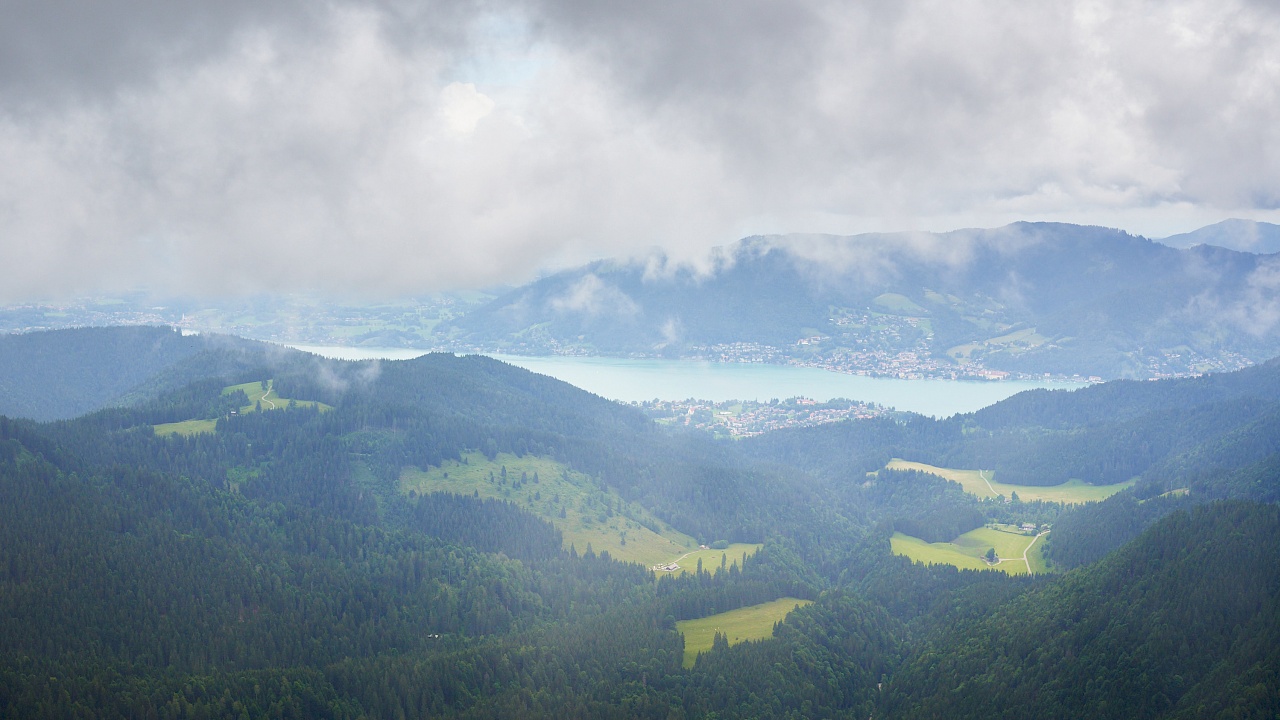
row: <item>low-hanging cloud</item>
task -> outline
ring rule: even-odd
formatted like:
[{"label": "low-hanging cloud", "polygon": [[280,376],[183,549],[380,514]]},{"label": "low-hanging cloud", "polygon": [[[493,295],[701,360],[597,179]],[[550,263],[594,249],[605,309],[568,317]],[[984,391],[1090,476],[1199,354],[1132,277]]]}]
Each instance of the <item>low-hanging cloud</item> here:
[{"label": "low-hanging cloud", "polygon": [[1262,260],[1246,278],[1238,297],[1225,302],[1217,297],[1207,298],[1198,298],[1200,312],[1208,310],[1213,316],[1259,338],[1273,336],[1280,325],[1280,260],[1273,256]]},{"label": "low-hanging cloud", "polygon": [[879,3],[744,3],[490,2],[179,3],[163,6],[118,0],[93,4],[21,2],[0,31],[0,283],[7,300],[140,286],[183,295],[314,289],[388,295],[527,280],[542,268],[659,248],[676,261],[703,256],[707,249],[755,232],[948,229],[943,223],[996,225],[1021,218],[1119,222],[1159,214],[1209,221],[1231,213],[1273,218],[1280,203],[1280,7],[1264,2]]},{"label": "low-hanging cloud", "polygon": [[587,273],[572,284],[563,294],[548,299],[548,307],[557,312],[577,313],[593,316],[633,316],[641,310],[631,297],[616,287],[602,280],[595,273]]}]

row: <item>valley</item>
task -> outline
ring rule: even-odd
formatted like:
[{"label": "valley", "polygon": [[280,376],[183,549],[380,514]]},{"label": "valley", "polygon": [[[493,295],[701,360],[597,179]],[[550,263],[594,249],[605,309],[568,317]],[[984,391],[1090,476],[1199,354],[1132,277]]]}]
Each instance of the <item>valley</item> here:
[{"label": "valley", "polygon": [[1280,2],[608,2],[348,0],[309,2],[11,1],[0,22],[0,720],[1280,720]]},{"label": "valley", "polygon": [[[404,360],[339,361],[250,341],[127,328],[107,333],[72,331],[24,338],[23,352],[61,358],[59,373],[98,405],[56,422],[0,416],[0,697],[0,714],[141,716],[470,717],[868,716],[980,718],[996,705],[1063,717],[1089,715],[1103,698],[1135,713],[1172,718],[1252,697],[1249,708],[1272,702],[1264,678],[1277,666],[1275,538],[1280,537],[1280,363],[1173,381],[1100,383],[1068,392],[1034,388],[978,410],[942,418],[891,411],[826,418],[817,403],[777,402],[790,424],[739,436],[652,417],[690,416],[691,406],[621,404],[493,358],[436,353]],[[1041,676],[1094,684],[1091,693],[1056,692],[1029,699],[1018,690]],[[11,401],[47,371],[43,363],[10,363]],[[144,348],[154,348],[151,374],[124,388],[112,383]],[[744,403],[715,409],[740,422],[761,409]],[[980,689],[982,701],[957,700],[952,689],[968,682]]]}]

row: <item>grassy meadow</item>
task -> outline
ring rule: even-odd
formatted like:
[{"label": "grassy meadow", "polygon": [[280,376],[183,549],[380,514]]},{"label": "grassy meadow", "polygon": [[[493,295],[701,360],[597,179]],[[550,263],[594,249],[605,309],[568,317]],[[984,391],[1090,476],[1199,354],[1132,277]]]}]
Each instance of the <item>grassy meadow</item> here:
[{"label": "grassy meadow", "polygon": [[[589,546],[597,553],[606,550],[616,559],[652,566],[669,563],[686,554],[698,550],[698,542],[667,524],[636,503],[628,503],[607,486],[552,459],[528,455],[521,457],[504,453],[490,461],[480,452],[465,454],[461,462],[448,461],[442,466],[424,470],[409,467],[400,474],[400,491],[405,494],[443,492],[508,500],[552,523],[562,532],[565,546],[573,545],[580,554]],[[714,564],[718,569],[721,553],[729,552],[731,563],[735,549],[702,552],[714,554]],[[704,558],[704,566],[712,560]]]},{"label": "grassy meadow", "polygon": [[228,395],[238,390],[244,391],[249,399],[249,404],[240,408],[240,413],[254,412],[260,402],[262,410],[283,409],[287,407],[295,407],[302,408],[317,407],[322,411],[333,410],[331,406],[315,401],[297,400],[282,398],[274,394],[273,381],[268,380],[264,389],[261,382],[251,382],[226,387],[222,391],[222,395]]},{"label": "grassy meadow", "polygon": [[715,632],[726,635],[730,645],[749,640],[759,640],[771,637],[774,624],[782,620],[795,608],[810,605],[812,601],[793,598],[783,598],[766,603],[742,608],[698,619],[678,622],[677,629],[684,637],[685,646],[682,666],[691,668],[698,654],[711,650]]},{"label": "grassy meadow", "polygon": [[736,563],[740,568],[746,558],[759,550],[762,544],[732,543],[725,549],[696,549],[682,556],[678,561],[679,569],[672,574],[679,575],[691,572],[696,572],[698,560],[702,561],[703,569],[714,574],[720,571],[722,560],[726,568]]},{"label": "grassy meadow", "polygon": [[1055,486],[1010,485],[997,482],[990,471],[943,468],[894,458],[885,466],[889,470],[915,470],[930,473],[961,484],[966,492],[981,498],[992,498],[1002,495],[1008,499],[1015,491],[1022,501],[1040,500],[1070,504],[1081,504],[1087,502],[1100,501],[1134,484],[1136,479],[1110,485],[1090,485],[1076,478]]},{"label": "grassy meadow", "polygon": [[215,433],[216,420],[187,420],[181,422],[158,424],[153,426],[154,433],[158,436],[173,435],[173,434],[187,436],[203,433]]},{"label": "grassy meadow", "polygon": [[[1010,526],[989,526],[970,531],[947,543],[928,543],[920,539],[895,532],[891,539],[891,552],[928,564],[948,564],[962,569],[997,570],[1013,575],[1027,574],[1028,570],[1037,573],[1047,572],[1048,568],[1041,552],[1044,546],[1044,537],[1037,539],[1019,532]],[[1000,562],[991,566],[982,558],[990,547],[995,549]],[[1028,547],[1027,560],[1023,561],[1023,553]]]},{"label": "grassy meadow", "polygon": [[[281,409],[288,407],[317,407],[322,411],[333,410],[331,406],[320,402],[286,399],[274,394],[273,381],[268,379],[264,385],[261,381],[257,381],[229,386],[222,389],[221,394],[228,395],[240,390],[248,396],[249,403],[238,410],[241,414],[258,411],[259,403],[263,411]],[[189,435],[215,432],[216,419],[193,419],[179,422],[154,425],[153,429],[156,435]]]}]

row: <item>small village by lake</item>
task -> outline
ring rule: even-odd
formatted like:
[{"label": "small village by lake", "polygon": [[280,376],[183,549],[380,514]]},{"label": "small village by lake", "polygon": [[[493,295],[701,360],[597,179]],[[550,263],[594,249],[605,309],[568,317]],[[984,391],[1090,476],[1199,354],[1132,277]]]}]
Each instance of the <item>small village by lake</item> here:
[{"label": "small village by lake", "polygon": [[[664,405],[671,416],[694,412],[743,414],[731,405],[747,400],[750,419],[772,415],[774,423],[764,429],[791,426],[779,419],[779,408],[786,400],[800,398],[799,407],[815,420],[829,421],[876,414],[890,409],[940,417],[976,411],[1022,391],[1039,388],[1074,390],[1089,383],[1058,380],[955,380],[935,378],[885,378],[835,372],[818,368],[773,364],[567,356],[539,357],[490,354],[493,358],[558,379],[614,401]],[[427,351],[398,348],[362,348],[331,346],[291,345],[295,348],[330,358],[349,360],[381,359],[402,360],[420,356]]]}]

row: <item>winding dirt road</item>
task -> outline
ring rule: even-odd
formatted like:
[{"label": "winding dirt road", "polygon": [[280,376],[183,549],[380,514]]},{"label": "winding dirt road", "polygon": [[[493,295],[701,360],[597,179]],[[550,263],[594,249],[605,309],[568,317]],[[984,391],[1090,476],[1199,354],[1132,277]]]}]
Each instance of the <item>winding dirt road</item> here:
[{"label": "winding dirt road", "polygon": [[264,402],[270,404],[270,409],[277,409],[275,403],[267,398],[273,390],[273,381],[269,381],[268,386],[265,393],[260,397],[260,402]]},{"label": "winding dirt road", "polygon": [[979,475],[984,481],[988,486],[993,498],[998,497],[999,493],[996,492],[987,477],[987,471],[979,470]]},{"label": "winding dirt road", "polygon": [[1024,550],[1022,559],[1027,568],[1028,574],[1032,573],[1027,555],[1030,549],[1041,536],[1048,534],[1049,530],[1046,530],[1037,534]]}]

